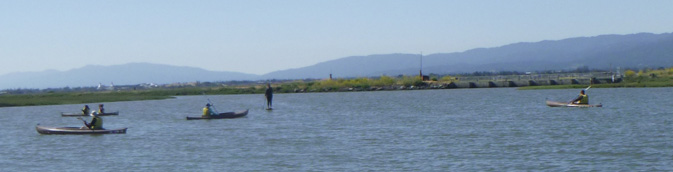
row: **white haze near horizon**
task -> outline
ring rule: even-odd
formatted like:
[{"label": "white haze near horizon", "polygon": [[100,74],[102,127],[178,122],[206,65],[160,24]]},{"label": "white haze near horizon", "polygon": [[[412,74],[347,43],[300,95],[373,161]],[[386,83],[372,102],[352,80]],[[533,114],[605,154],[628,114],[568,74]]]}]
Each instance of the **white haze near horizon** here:
[{"label": "white haze near horizon", "polygon": [[648,1],[582,1],[578,0],[558,1],[517,0],[511,1],[452,1],[436,0],[402,1],[372,0],[318,1],[309,0],[291,1],[165,1],[161,0],[137,1],[96,1],[77,0],[73,1],[0,1],[0,60],[2,65],[0,75],[15,72],[44,71],[53,69],[62,71],[89,65],[114,65],[138,62],[197,67],[214,71],[229,71],[256,74],[264,74],[274,71],[301,67],[349,56],[397,53],[422,53],[426,54],[458,52],[474,48],[494,47],[517,42],[531,42],[607,34],[628,34],[644,32],[659,33],[671,32],[673,13],[673,1],[658,0]]}]

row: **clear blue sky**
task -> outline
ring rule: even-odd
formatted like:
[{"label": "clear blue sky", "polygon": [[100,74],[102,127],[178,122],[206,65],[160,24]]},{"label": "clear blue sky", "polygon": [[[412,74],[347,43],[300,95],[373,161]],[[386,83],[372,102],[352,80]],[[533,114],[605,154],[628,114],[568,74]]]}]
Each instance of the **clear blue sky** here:
[{"label": "clear blue sky", "polygon": [[9,0],[0,2],[0,75],[13,72],[42,71],[50,69],[67,70],[88,65],[110,65],[141,62],[198,67],[215,71],[232,71],[256,74],[262,74],[278,70],[302,67],[347,56],[394,53],[421,53],[425,54],[459,52],[475,48],[495,47],[517,42],[533,42],[603,34],[662,33],[673,32],[673,0],[598,0],[594,1],[574,0],[555,1],[547,0],[512,0],[508,1],[476,0],[463,1],[443,0],[340,0],[336,1],[318,0],[292,1],[274,0],[270,1],[260,0],[217,1],[121,0],[99,1],[82,0],[52,1]]}]

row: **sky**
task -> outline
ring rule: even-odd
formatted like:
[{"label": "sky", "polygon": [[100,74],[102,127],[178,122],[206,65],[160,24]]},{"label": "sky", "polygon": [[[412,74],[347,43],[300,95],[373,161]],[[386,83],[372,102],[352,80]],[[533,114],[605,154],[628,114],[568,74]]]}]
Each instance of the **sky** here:
[{"label": "sky", "polygon": [[256,74],[263,74],[275,71],[308,66],[318,63],[350,56],[399,53],[426,54],[460,52],[476,48],[496,47],[518,42],[532,42],[608,34],[659,33],[673,32],[673,0],[595,0],[591,1],[579,0],[554,1],[550,0],[510,0],[506,1],[478,0],[461,1],[455,0],[340,0],[336,1],[320,0],[242,0],[232,1],[112,0],[104,1],[76,0],[60,1],[6,0],[0,2],[0,75],[16,72],[33,72],[49,70],[68,70],[89,65],[114,65],[139,62],[196,67],[214,71],[229,71]]}]

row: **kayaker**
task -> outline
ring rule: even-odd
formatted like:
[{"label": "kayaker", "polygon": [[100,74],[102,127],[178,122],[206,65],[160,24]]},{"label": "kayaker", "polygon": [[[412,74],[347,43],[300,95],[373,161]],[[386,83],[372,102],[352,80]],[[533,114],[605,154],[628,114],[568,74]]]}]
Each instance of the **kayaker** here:
[{"label": "kayaker", "polygon": [[577,98],[572,101],[574,105],[575,104],[589,104],[589,99],[588,95],[585,94],[585,90],[581,90],[580,94]]},{"label": "kayaker", "polygon": [[98,114],[104,114],[104,106],[103,108],[104,105],[103,104],[99,104],[99,107]]},{"label": "kayaker", "polygon": [[271,109],[272,107],[273,90],[271,86],[270,87],[270,83],[267,83],[267,88],[265,94],[265,95],[267,102],[267,109]]},{"label": "kayaker", "polygon": [[90,108],[89,109],[88,105],[85,105],[83,109],[82,110],[82,114],[85,115],[89,114]]},{"label": "kayaker", "polygon": [[103,122],[102,118],[98,116],[98,113],[94,112],[91,113],[92,117],[91,122],[87,124],[85,120],[84,123],[86,126],[88,128],[92,130],[102,130],[103,128]]},{"label": "kayaker", "polygon": [[205,105],[207,106],[203,108],[203,115],[201,116],[205,117],[209,117],[211,115],[217,115],[211,110],[210,106],[211,108],[211,105],[209,103]]}]

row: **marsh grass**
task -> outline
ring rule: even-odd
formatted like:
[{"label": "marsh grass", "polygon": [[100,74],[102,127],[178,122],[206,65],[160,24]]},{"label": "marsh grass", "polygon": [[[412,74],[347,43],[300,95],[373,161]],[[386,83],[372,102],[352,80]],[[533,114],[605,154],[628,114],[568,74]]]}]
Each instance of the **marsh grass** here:
[{"label": "marsh grass", "polygon": [[232,88],[225,87],[221,88],[187,88],[165,89],[161,89],[138,91],[119,91],[97,92],[85,92],[63,93],[48,93],[32,94],[10,95],[0,95],[0,107],[23,106],[55,105],[60,104],[76,104],[102,102],[134,101],[141,100],[154,100],[167,99],[176,96],[210,94],[208,95],[223,94],[249,94],[260,93],[264,90],[256,89],[255,87],[245,88]]}]

